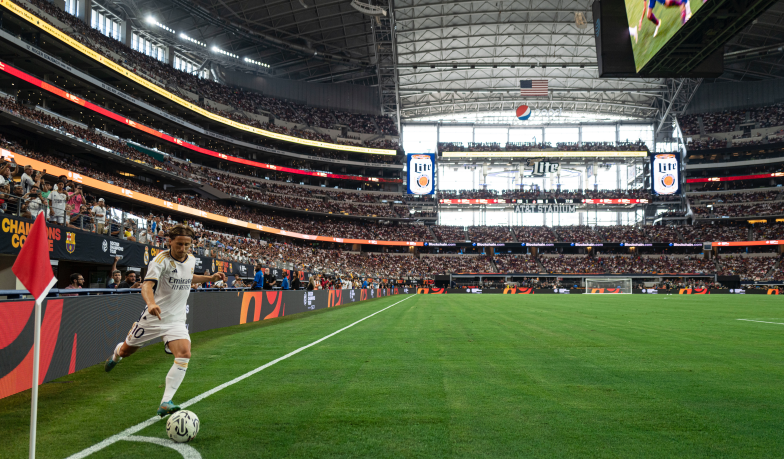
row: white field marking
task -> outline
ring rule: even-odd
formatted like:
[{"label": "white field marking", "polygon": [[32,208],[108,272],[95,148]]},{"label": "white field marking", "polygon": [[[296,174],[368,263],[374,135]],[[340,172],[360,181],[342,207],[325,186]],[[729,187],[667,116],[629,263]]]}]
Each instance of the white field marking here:
[{"label": "white field marking", "polygon": [[177,443],[171,440],[162,438],[138,436],[128,436],[122,439],[128,441],[146,442],[170,448],[180,453],[184,459],[202,459],[202,457],[198,451],[191,446],[185,443]]},{"label": "white field marking", "polygon": [[784,325],[784,323],[772,322],[756,320],[746,319],[738,319],[736,320],[743,321],[756,322],[760,323],[775,324]]},{"label": "white field marking", "polygon": [[[267,363],[228,382],[224,383],[181,404],[180,407],[184,409],[226,388],[254,375],[259,372],[277,363],[295,355],[317,344],[350,328],[371,317],[415,296],[411,295],[407,297],[330,334],[274,360]],[[81,459],[105,448],[118,441],[127,439],[134,434],[151,425],[163,419],[156,416],[134,426],[129,428],[67,458],[68,459]]]}]

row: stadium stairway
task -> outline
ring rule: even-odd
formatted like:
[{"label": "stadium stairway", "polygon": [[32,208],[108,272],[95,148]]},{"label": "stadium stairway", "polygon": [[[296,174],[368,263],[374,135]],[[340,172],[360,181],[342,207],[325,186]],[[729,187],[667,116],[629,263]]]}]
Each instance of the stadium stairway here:
[{"label": "stadium stairway", "polygon": [[429,232],[434,241],[441,242],[439,238],[438,238],[433,230],[431,225],[427,225],[428,232]]},{"label": "stadium stairway", "polygon": [[210,195],[210,199],[227,200],[232,199],[232,196],[210,185],[202,184],[199,189],[204,193]]},{"label": "stadium stairway", "polygon": [[514,242],[519,242],[516,236],[515,232],[514,232],[512,227],[509,227],[508,230],[511,234],[512,240]]},{"label": "stadium stairway", "polygon": [[775,201],[782,201],[780,200],[784,199],[784,190],[781,190],[777,196],[776,195]]},{"label": "stadium stairway", "polygon": [[546,269],[540,260],[538,256],[535,259],[539,267],[541,273],[546,273],[547,271]]}]

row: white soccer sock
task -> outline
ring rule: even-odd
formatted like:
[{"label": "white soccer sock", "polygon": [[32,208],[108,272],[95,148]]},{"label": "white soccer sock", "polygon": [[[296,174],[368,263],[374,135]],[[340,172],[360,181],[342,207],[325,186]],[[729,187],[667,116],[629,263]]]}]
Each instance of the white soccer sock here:
[{"label": "white soccer sock", "polygon": [[112,358],[113,361],[118,362],[123,359],[118,354],[121,348],[124,343],[120,342],[121,343],[118,343],[113,353]]},{"label": "white soccer sock", "polygon": [[175,358],[174,363],[167,375],[166,380],[166,386],[161,404],[172,400],[176,392],[183,380],[188,367],[189,359],[187,358]]}]

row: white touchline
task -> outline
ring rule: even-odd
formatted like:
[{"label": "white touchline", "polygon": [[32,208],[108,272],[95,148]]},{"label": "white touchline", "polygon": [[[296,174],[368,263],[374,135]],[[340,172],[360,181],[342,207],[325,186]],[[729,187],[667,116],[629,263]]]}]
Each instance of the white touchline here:
[{"label": "white touchline", "polygon": [[757,320],[745,319],[738,319],[736,320],[742,321],[746,321],[763,323],[774,324],[784,325],[784,323],[770,322]]},{"label": "white touchline", "polygon": [[[179,406],[184,409],[212,395],[225,388],[235,384],[277,363],[295,355],[302,351],[311,347],[347,329],[396,305],[413,297],[413,294],[355,322],[313,342],[297,349],[285,355],[267,363],[230,381],[220,385],[185,402]],[[78,459],[86,457],[109,446],[118,441],[122,440],[163,419],[157,416],[125,430],[118,434],[112,436],[82,451],[68,457],[67,459]]]}]

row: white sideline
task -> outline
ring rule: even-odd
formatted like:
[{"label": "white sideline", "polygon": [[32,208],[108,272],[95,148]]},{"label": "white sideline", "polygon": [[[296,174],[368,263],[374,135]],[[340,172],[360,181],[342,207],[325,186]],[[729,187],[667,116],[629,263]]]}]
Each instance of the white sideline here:
[{"label": "white sideline", "polygon": [[[220,385],[191,399],[179,405],[184,409],[210,396],[223,389],[239,382],[267,368],[323,341],[371,317],[413,297],[413,294],[407,297],[334,332],[326,336],[265,364],[230,381]],[[163,419],[157,416],[127,429],[118,434],[112,436],[82,451],[68,457],[67,459],[80,459],[88,456],[109,446],[118,441],[122,440]]]},{"label": "white sideline", "polygon": [[736,320],[742,321],[746,321],[762,323],[775,324],[784,325],[784,323],[770,322],[757,320],[745,319],[738,319]]}]

